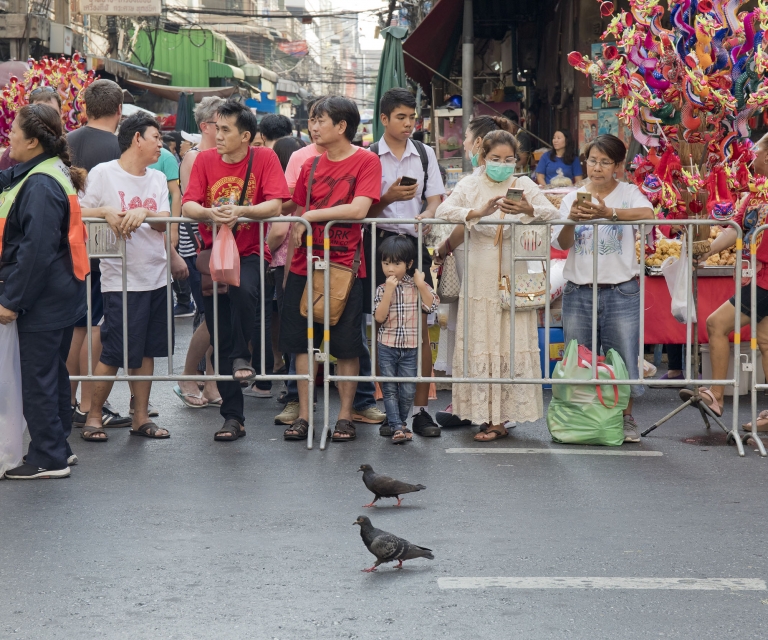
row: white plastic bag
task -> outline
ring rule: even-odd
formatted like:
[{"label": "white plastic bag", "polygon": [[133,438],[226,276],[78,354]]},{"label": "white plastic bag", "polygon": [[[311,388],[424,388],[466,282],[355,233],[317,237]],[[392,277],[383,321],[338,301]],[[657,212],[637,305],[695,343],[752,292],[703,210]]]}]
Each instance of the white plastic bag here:
[{"label": "white plastic bag", "polygon": [[21,377],[17,328],[15,321],[5,325],[0,325],[0,479],[7,470],[17,467],[21,463],[22,455],[22,438],[25,427],[23,415]]},{"label": "white plastic bag", "polygon": [[[679,323],[687,323],[687,304],[690,287],[690,283],[687,255],[687,242],[683,240],[679,259],[674,257],[667,258],[661,265],[661,271],[665,278],[671,297],[671,314]],[[692,313],[691,322],[696,322],[696,310],[692,303],[691,309]]]}]

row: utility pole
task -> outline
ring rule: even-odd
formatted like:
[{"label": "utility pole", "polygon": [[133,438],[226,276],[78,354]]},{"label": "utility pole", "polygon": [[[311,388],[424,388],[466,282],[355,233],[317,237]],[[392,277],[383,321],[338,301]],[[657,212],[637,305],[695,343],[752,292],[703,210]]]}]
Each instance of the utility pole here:
[{"label": "utility pole", "polygon": [[[474,54],[473,11],[473,0],[464,0],[462,51],[462,122],[465,132],[469,124],[473,111]],[[463,160],[463,172],[472,171],[471,161],[467,158],[466,154],[462,154]]]}]

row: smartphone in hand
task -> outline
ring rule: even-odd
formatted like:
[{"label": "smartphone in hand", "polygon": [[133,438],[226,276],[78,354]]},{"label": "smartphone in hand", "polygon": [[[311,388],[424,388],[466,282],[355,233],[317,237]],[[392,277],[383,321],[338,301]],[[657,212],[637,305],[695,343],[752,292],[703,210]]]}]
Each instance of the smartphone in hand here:
[{"label": "smartphone in hand", "polygon": [[406,176],[403,176],[400,181],[400,186],[411,186],[416,185],[418,181],[414,178]]},{"label": "smartphone in hand", "polygon": [[506,199],[511,200],[515,202],[522,202],[524,192],[523,189],[515,188],[508,188],[506,195]]},{"label": "smartphone in hand", "polygon": [[576,196],[578,204],[588,203],[592,203],[592,194],[585,192],[577,192]]}]

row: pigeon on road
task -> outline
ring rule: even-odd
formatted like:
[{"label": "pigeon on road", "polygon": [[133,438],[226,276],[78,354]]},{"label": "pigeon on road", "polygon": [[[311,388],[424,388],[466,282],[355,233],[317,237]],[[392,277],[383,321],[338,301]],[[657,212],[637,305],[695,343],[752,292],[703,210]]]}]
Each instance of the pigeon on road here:
[{"label": "pigeon on road", "polygon": [[401,499],[399,496],[402,494],[420,491],[426,489],[425,485],[419,484],[415,485],[396,480],[388,476],[376,474],[370,465],[366,464],[362,464],[359,469],[363,474],[363,480],[366,486],[375,496],[372,502],[362,506],[367,507],[375,507],[375,502],[382,498],[396,498],[398,508],[401,504]]},{"label": "pigeon on road", "polygon": [[397,560],[399,564],[394,568],[401,569],[404,561],[419,558],[434,559],[432,550],[412,544],[406,540],[389,533],[373,527],[370,519],[364,516],[359,516],[354,524],[361,526],[361,537],[368,550],[378,558],[372,568],[361,570],[365,572],[375,572],[380,564]]}]

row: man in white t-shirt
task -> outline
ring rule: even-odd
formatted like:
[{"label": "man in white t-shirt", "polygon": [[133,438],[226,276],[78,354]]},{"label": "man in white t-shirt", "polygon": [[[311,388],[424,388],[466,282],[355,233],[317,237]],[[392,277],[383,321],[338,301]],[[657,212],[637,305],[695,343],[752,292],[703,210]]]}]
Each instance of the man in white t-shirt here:
[{"label": "man in white t-shirt", "polygon": [[[631,379],[639,379],[640,349],[640,291],[638,279],[640,266],[635,249],[635,225],[605,225],[577,224],[552,228],[552,247],[570,251],[564,269],[566,281],[563,296],[563,327],[566,344],[574,339],[596,353],[614,348],[624,360]],[[635,185],[617,181],[615,177],[616,168],[625,160],[626,147],[619,138],[608,134],[598,136],[585,147],[589,185],[565,196],[560,207],[561,217],[580,223],[596,220],[628,221],[653,219],[653,206]],[[633,399],[643,394],[644,386],[634,385],[628,406],[624,411],[624,442],[640,442],[640,430],[632,415]],[[597,318],[592,316],[593,282],[597,284],[598,294]],[[592,326],[596,323],[598,344],[592,345]],[[597,253],[597,276],[593,279],[593,258],[595,249]]]},{"label": "man in white t-shirt", "polygon": [[[154,358],[168,356],[167,329],[167,271],[164,239],[165,223],[146,222],[153,217],[170,217],[169,194],[165,175],[159,171],[147,168],[158,160],[162,146],[159,124],[150,115],[138,113],[122,122],[118,136],[121,153],[120,159],[98,165],[90,172],[81,203],[86,216],[105,218],[115,234],[126,239],[127,295],[128,316],[127,331],[128,371],[130,375],[152,376],[154,369]],[[95,376],[114,376],[124,364],[123,347],[123,327],[122,260],[118,258],[101,259],[101,285],[104,301],[104,321],[101,327],[102,353],[94,372]],[[154,438],[168,438],[170,434],[149,419],[148,410],[151,381],[133,382],[134,408],[131,434]],[[81,436],[87,441],[102,441],[108,439],[102,424],[102,407],[113,385],[111,381],[94,382],[90,411]]]}]

